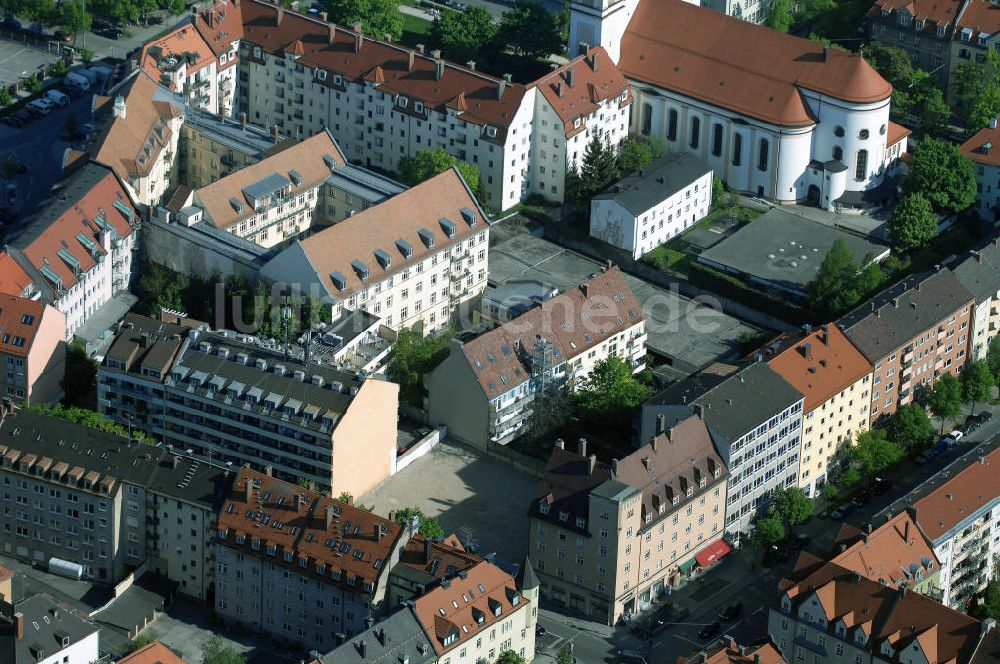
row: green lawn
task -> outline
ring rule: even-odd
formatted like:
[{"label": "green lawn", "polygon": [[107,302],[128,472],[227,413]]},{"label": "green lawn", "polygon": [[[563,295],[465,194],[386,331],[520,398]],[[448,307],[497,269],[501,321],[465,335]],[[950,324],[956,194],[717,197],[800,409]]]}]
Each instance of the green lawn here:
[{"label": "green lawn", "polygon": [[408,46],[413,47],[420,43],[426,44],[429,33],[432,23],[419,17],[408,14],[403,14],[403,34],[401,41]]}]

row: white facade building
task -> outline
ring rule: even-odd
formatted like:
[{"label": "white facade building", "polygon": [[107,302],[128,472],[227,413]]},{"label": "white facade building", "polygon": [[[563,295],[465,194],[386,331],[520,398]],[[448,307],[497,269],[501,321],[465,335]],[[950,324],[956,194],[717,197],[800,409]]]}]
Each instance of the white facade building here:
[{"label": "white facade building", "polygon": [[985,360],[991,343],[1000,329],[1000,240],[995,238],[987,244],[972,251],[963,260],[952,266],[952,271],[956,277],[975,299],[972,324],[973,329],[970,337],[969,354],[972,360]]},{"label": "white facade building", "polygon": [[636,260],[692,226],[707,215],[711,206],[713,182],[713,172],[703,161],[687,153],[675,153],[655,161],[637,173],[625,178],[592,199],[590,213],[590,235],[628,251]]},{"label": "white facade building", "polygon": [[98,628],[64,606],[59,604],[49,595],[36,594],[14,605],[0,597],[0,615],[4,637],[0,641],[0,660],[7,664],[91,664],[100,661]]},{"label": "white facade building", "polygon": [[982,129],[964,143],[961,147],[961,152],[975,162],[977,189],[975,207],[981,219],[990,222],[997,221],[997,211],[1000,207],[1000,129],[997,125],[997,117],[990,120],[990,126]]}]

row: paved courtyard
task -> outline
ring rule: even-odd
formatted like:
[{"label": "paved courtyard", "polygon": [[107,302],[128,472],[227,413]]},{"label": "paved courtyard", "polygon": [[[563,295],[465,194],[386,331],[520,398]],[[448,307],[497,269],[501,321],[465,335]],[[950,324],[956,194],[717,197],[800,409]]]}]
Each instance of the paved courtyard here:
[{"label": "paved courtyard", "polygon": [[375,513],[385,516],[389,511],[413,506],[420,508],[425,514],[438,518],[446,533],[455,533],[465,540],[465,528],[470,529],[473,541],[478,544],[482,554],[496,552],[501,560],[520,563],[526,553],[527,530],[526,509],[535,492],[537,478],[512,468],[499,460],[478,454],[444,440],[427,454],[359,500],[364,505],[373,507]]},{"label": "paved courtyard", "polygon": [[58,53],[48,53],[39,49],[31,48],[22,43],[4,40],[0,42],[0,84],[9,85],[16,83],[22,78],[36,72],[41,68],[48,66],[59,59]]}]

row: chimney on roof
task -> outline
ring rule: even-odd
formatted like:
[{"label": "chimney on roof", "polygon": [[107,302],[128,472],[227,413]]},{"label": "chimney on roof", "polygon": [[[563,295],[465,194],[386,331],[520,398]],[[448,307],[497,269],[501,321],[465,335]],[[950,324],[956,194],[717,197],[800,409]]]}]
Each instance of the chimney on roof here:
[{"label": "chimney on roof", "polygon": [[375,635],[380,644],[384,647],[387,642],[387,636],[386,631],[384,627],[380,627],[379,629],[375,631]]},{"label": "chimney on roof", "polygon": [[564,97],[565,93],[563,86],[563,82],[561,80],[557,80],[556,85],[556,90],[557,94],[560,98]]},{"label": "chimney on roof", "polygon": [[252,498],[253,488],[253,482],[248,478],[245,484],[244,492],[245,496],[245,503],[250,504]]},{"label": "chimney on roof", "polygon": [[359,655],[362,659],[366,659],[366,654],[367,648],[366,643],[364,639],[361,639],[356,645]]},{"label": "chimney on roof", "polygon": [[811,344],[808,341],[799,347],[799,351],[806,360],[811,360],[812,358]]},{"label": "chimney on roof", "polygon": [[274,141],[278,141],[280,138],[280,134],[278,125],[273,125],[271,129],[271,134]]},{"label": "chimney on roof", "polygon": [[307,483],[307,487],[309,491],[316,491],[316,485],[315,480],[308,480]]},{"label": "chimney on roof", "polygon": [[909,520],[907,519],[904,523],[904,530],[903,537],[905,541],[909,541]]},{"label": "chimney on roof", "polygon": [[328,23],[328,44],[332,45],[335,41],[336,37],[336,26],[332,23]]},{"label": "chimney on roof", "polygon": [[574,80],[574,70],[571,66],[565,70],[565,77],[568,87],[572,88]]},{"label": "chimney on roof", "polygon": [[356,22],[352,25],[352,29],[354,38],[354,53],[360,52],[362,45],[363,36],[362,33],[362,25],[360,22]]},{"label": "chimney on roof", "polygon": [[125,98],[121,95],[115,97],[113,104],[113,116],[117,119],[125,120],[127,117],[127,107]]},{"label": "chimney on roof", "polygon": [[578,441],[578,452],[579,456],[583,457],[587,457],[587,442],[586,438],[581,437]]},{"label": "chimney on roof", "polygon": [[425,45],[421,43],[417,43],[419,44],[416,44],[416,51],[420,53],[420,54],[424,54],[425,52]]},{"label": "chimney on roof", "polygon": [[594,72],[598,71],[599,52],[595,51],[591,56],[591,67]]},{"label": "chimney on roof", "polygon": [[827,323],[822,326],[822,332],[820,338],[824,345],[829,345],[829,330],[831,324]]},{"label": "chimney on roof", "polygon": [[320,10],[319,15],[323,22],[328,22],[328,12],[326,11],[321,11]]},{"label": "chimney on roof", "polygon": [[16,638],[19,641],[24,638],[24,615],[17,611],[14,615]]},{"label": "chimney on roof", "polygon": [[663,433],[666,427],[665,422],[665,415],[662,413],[658,413],[656,416],[656,434]]},{"label": "chimney on roof", "polygon": [[657,447],[657,443],[658,437],[654,436],[650,441],[650,446],[652,451],[655,452]]},{"label": "chimney on roof", "polygon": [[179,464],[179,456],[175,455],[171,455],[171,468],[176,470]]},{"label": "chimney on roof", "polygon": [[588,476],[592,475],[596,466],[597,456],[592,454],[588,458]]},{"label": "chimney on roof", "polygon": [[471,60],[466,62],[466,64],[467,68],[473,71],[477,70],[476,69],[476,62],[473,60]]},{"label": "chimney on roof", "polygon": [[247,117],[247,113],[243,112],[240,115],[240,120],[241,130],[246,130],[247,125],[248,121]]},{"label": "chimney on roof", "polygon": [[414,52],[410,49],[407,53],[408,58],[407,65],[407,71],[411,71],[413,68],[415,56]]},{"label": "chimney on roof", "polygon": [[554,443],[555,447],[559,449],[564,449],[564,443],[563,439],[559,438],[557,438]]},{"label": "chimney on roof", "polygon": [[983,262],[983,257],[981,252],[975,251],[973,253],[976,258],[976,260],[978,264],[982,264]]},{"label": "chimney on roof", "polygon": [[894,308],[899,308],[899,298],[895,298],[892,300],[892,304]]},{"label": "chimney on roof", "polygon": [[990,119],[990,128],[992,129],[996,129],[998,125],[998,118],[995,116]]},{"label": "chimney on roof", "polygon": [[578,50],[577,55],[586,55],[590,48],[590,44],[586,42],[578,42]]},{"label": "chimney on roof", "polygon": [[325,514],[325,526],[328,531],[332,526],[334,518],[334,507],[331,505],[327,505],[324,510]]},{"label": "chimney on roof", "polygon": [[580,289],[584,297],[589,297],[589,285],[586,281],[584,283],[580,285]]},{"label": "chimney on roof", "polygon": [[823,62],[827,62],[828,61],[829,53],[829,45],[824,44],[823,49]]},{"label": "chimney on roof", "polygon": [[374,526],[374,539],[376,542],[380,541],[383,534],[382,527],[383,527],[381,523],[375,523]]},{"label": "chimney on roof", "polygon": [[278,5],[276,16],[276,25],[280,25],[282,21],[284,13],[284,8]]},{"label": "chimney on roof", "polygon": [[505,91],[506,87],[511,81],[511,75],[505,73],[503,77],[498,83],[497,92],[497,100],[501,101]]},{"label": "chimney on roof", "polygon": [[611,469],[613,477],[617,477],[619,465],[619,460],[616,458],[611,460]]},{"label": "chimney on roof", "polygon": [[425,564],[430,564],[432,554],[433,546],[433,540],[429,537],[424,537],[424,560]]},{"label": "chimney on roof", "polygon": [[441,54],[440,50],[436,50],[432,52],[435,63],[435,80],[441,80],[445,69],[445,61],[441,58]]},{"label": "chimney on roof", "polygon": [[264,467],[264,471],[266,476],[271,477],[273,476],[273,467],[270,465],[268,465]]},{"label": "chimney on roof", "polygon": [[704,409],[702,405],[697,403],[692,405],[693,412],[700,418],[698,419],[704,420]]}]

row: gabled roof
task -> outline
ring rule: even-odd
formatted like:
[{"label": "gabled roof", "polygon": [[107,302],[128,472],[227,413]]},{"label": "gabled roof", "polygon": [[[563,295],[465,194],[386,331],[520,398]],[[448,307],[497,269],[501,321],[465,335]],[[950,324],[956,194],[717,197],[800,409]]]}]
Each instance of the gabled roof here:
[{"label": "gabled roof", "polygon": [[981,35],[988,37],[1000,32],[1000,8],[994,3],[987,0],[970,0],[961,13],[955,29],[962,31],[966,29],[972,30],[974,39]]},{"label": "gabled roof", "polygon": [[627,78],[678,92],[729,110],[782,126],[806,126],[816,123],[799,90],[810,90],[852,103],[872,103],[888,100],[893,88],[861,57],[835,49],[825,50],[823,45],[757,25],[679,0],[641,0],[622,39],[619,67]]},{"label": "gabled roof", "polygon": [[155,641],[118,660],[116,664],[187,664],[185,660],[176,655],[172,651],[159,641]]},{"label": "gabled roof", "polygon": [[945,35],[950,35],[955,22],[961,11],[961,7],[965,4],[964,0],[877,0],[870,10],[869,15],[876,18],[882,12],[903,12],[915,20],[921,20],[925,22],[924,31],[935,32],[939,26],[948,29]]},{"label": "gabled roof", "polygon": [[703,416],[712,431],[722,434],[731,444],[753,429],[777,415],[803,398],[802,394],[764,362],[756,362],[732,375],[697,399],[695,403],[702,407]]},{"label": "gabled roof", "polygon": [[636,216],[640,216],[656,205],[664,201],[692,184],[695,180],[713,171],[703,160],[692,154],[684,152],[668,154],[652,162],[642,169],[622,179],[594,197],[593,200],[614,200],[626,210]]},{"label": "gabled roof", "polygon": [[464,344],[462,350],[486,397],[491,400],[530,379],[532,358],[537,339],[541,337],[551,345],[552,363],[559,364],[585,353],[614,335],[641,323],[644,319],[641,306],[616,265],[577,287],[561,293],[502,325],[486,332]]},{"label": "gabled roof", "polygon": [[[61,661],[62,657],[52,659],[56,653],[61,653],[93,634],[98,628],[77,614],[76,610],[67,605],[58,602],[48,594],[36,594],[14,605],[0,601],[0,607],[6,615],[21,614],[23,621],[23,637],[17,640],[13,625],[7,623],[0,626],[0,660],[6,664],[34,664],[41,660]],[[88,651],[83,650],[76,653],[81,657]]]},{"label": "gabled roof", "polygon": [[[243,4],[235,0],[215,0],[204,5],[196,14],[194,20],[194,25],[216,56],[229,53],[233,48],[233,42],[237,41],[243,37],[242,14],[241,9]],[[236,53],[232,52],[234,57],[227,57],[227,63],[218,65],[221,70],[236,65]]]},{"label": "gabled roof", "polygon": [[864,532],[847,524],[843,525],[837,539],[837,546],[844,548],[829,561],[844,568],[861,574],[870,579],[893,588],[912,587],[939,569],[940,564],[934,553],[932,545],[918,528],[916,523],[907,511],[902,511],[871,532]]},{"label": "gabled roof", "polygon": [[210,65],[215,61],[215,57],[207,43],[188,20],[165,35],[144,45],[139,58],[140,66],[155,79],[166,82],[162,77],[168,76],[175,70],[184,65],[188,76]]},{"label": "gabled roof", "polygon": [[411,607],[404,607],[363,631],[311,664],[399,664],[404,661],[410,664],[429,664],[436,660],[437,656]]},{"label": "gabled roof", "polygon": [[1000,128],[994,127],[987,127],[980,130],[961,145],[960,150],[967,157],[980,164],[996,167],[1000,167]]},{"label": "gabled roof", "polygon": [[0,291],[9,295],[22,296],[29,295],[35,287],[32,279],[10,254],[3,251],[0,255]]},{"label": "gabled roof", "polygon": [[1000,239],[993,238],[990,242],[971,251],[959,261],[951,265],[951,270],[962,284],[973,296],[978,304],[995,298],[1000,287]]},{"label": "gabled roof", "polygon": [[405,546],[400,556],[399,563],[392,573],[403,571],[403,567],[426,577],[425,586],[432,580],[454,577],[460,571],[468,570],[484,559],[479,556],[466,551],[458,539],[454,534],[441,541],[435,541],[417,533]]},{"label": "gabled roof", "polygon": [[[602,104],[610,102],[610,109],[615,112],[631,103],[632,95],[627,82],[603,47],[597,46],[571,60],[533,83],[544,96],[561,120],[567,138],[586,130],[586,116],[598,110]],[[581,119],[579,128],[574,126],[576,119]]]},{"label": "gabled roof", "polygon": [[909,276],[877,294],[840,319],[837,323],[845,334],[870,362],[876,363],[914,338],[972,302],[974,298],[948,268]]},{"label": "gabled roof", "polygon": [[913,504],[914,516],[922,531],[931,541],[935,542],[953,528],[968,519],[980,509],[994,501],[1000,493],[1000,447],[971,462],[934,490]]},{"label": "gabled roof", "polygon": [[0,294],[0,352],[25,357],[29,355],[34,339],[41,326],[46,307],[43,302],[4,294]]}]

